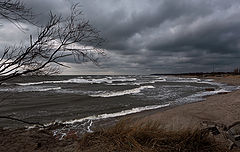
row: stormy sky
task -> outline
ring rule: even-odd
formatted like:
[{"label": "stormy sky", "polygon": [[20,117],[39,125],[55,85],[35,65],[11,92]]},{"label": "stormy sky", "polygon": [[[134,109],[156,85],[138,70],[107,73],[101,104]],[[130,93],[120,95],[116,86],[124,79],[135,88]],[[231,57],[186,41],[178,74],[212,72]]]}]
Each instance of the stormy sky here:
[{"label": "stormy sky", "polygon": [[[107,57],[101,60],[99,68],[91,63],[86,63],[79,65],[75,64],[71,61],[66,60],[67,64],[73,68],[67,69],[63,69],[63,74],[140,74],[163,73],[202,72],[212,72],[214,65],[215,71],[231,71],[235,68],[240,66],[240,0],[24,0],[22,1],[38,15],[36,19],[39,23],[43,24],[47,22],[48,18],[48,13],[50,10],[55,13],[65,15],[69,13],[69,9],[73,3],[79,3],[84,14],[84,18],[88,19],[92,25],[100,31],[102,36],[106,41],[101,48],[106,50]],[[24,33],[20,31],[7,21],[0,20],[0,46],[18,43],[28,37],[30,32],[34,32],[36,28],[25,23],[24,27],[28,31]]]}]

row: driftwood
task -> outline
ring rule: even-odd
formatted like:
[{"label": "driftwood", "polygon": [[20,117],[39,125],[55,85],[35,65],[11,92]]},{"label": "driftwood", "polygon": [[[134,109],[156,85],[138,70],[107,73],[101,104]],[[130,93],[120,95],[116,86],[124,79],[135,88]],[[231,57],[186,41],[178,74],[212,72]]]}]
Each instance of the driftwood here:
[{"label": "driftwood", "polygon": [[229,149],[231,150],[234,146],[239,147],[240,147],[240,121],[235,122],[229,126],[224,125],[224,124],[217,123],[205,121],[203,123],[202,121],[202,126],[203,126],[208,130],[214,135],[218,135],[219,134],[223,135],[226,139],[230,141]]}]

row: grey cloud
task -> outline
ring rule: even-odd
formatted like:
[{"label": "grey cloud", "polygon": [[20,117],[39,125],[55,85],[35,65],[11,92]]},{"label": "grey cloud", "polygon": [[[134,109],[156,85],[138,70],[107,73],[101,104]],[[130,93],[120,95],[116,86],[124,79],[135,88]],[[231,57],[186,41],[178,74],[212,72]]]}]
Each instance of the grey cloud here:
[{"label": "grey cloud", "polygon": [[[71,4],[76,3],[80,3],[85,18],[89,19],[90,23],[100,31],[102,36],[108,41],[101,47],[109,52],[108,60],[103,60],[101,64],[102,67],[96,71],[100,72],[131,73],[138,74],[142,73],[189,72],[211,71],[213,64],[219,70],[223,71],[232,70],[233,67],[240,66],[239,60],[240,54],[240,0],[206,0],[204,1],[196,0],[106,0],[27,0],[23,1],[40,16],[36,19],[42,24],[46,23],[48,17],[47,13],[51,10],[56,13],[66,15],[69,11]],[[4,33],[8,38],[6,42],[11,43],[10,38],[5,30],[3,22],[0,28],[0,34]],[[94,67],[88,66],[83,70],[85,74],[87,70],[94,72]],[[69,58],[62,61],[64,61],[72,64],[73,60]],[[32,28],[28,27],[31,33]]]},{"label": "grey cloud", "polygon": [[46,24],[49,18],[49,15],[50,11],[55,14],[62,15],[64,16],[70,12],[71,5],[72,5],[69,1],[63,0],[24,0],[24,3],[27,7],[32,9],[34,15],[36,15],[36,22],[38,22],[38,24],[42,24],[42,25]]}]

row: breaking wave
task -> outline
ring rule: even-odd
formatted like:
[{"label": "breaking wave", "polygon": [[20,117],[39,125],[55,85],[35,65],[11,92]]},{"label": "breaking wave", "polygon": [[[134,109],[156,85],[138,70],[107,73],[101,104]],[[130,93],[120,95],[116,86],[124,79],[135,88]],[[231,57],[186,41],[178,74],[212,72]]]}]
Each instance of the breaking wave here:
[{"label": "breaking wave", "polygon": [[46,88],[36,90],[41,92],[42,91],[48,91],[61,90],[61,87],[56,87],[52,88]]},{"label": "breaking wave", "polygon": [[129,94],[136,94],[141,92],[142,90],[147,89],[152,89],[156,87],[153,86],[141,86],[141,87],[133,89],[126,90],[122,91],[112,92],[108,92],[97,94],[89,95],[92,97],[106,97],[104,98],[108,97],[112,97],[121,96]]},{"label": "breaking wave", "polygon": [[75,78],[67,80],[59,81],[44,81],[38,82],[22,83],[16,83],[17,85],[24,86],[36,85],[43,84],[52,84],[69,83],[83,83],[96,84],[105,83],[122,82],[129,82],[136,81],[136,78],[132,78],[120,77],[115,78],[109,77],[97,79],[85,79],[81,77],[77,78]]},{"label": "breaking wave", "polygon": [[176,102],[183,103],[198,101],[204,100],[203,96],[204,97],[217,94],[222,93],[227,93],[232,91],[234,90],[229,91],[231,90],[227,90],[222,88],[221,89],[213,91],[206,91],[197,93],[183,98],[177,99]]},{"label": "breaking wave", "polygon": [[185,82],[200,82],[203,80],[196,78],[178,78],[176,79],[170,80],[170,82],[182,82],[180,83]]},{"label": "breaking wave", "polygon": [[145,81],[141,82],[131,82],[125,83],[127,82],[123,83],[113,83],[107,85],[117,86],[132,85],[140,85],[149,84],[153,84],[159,82],[165,82],[168,80],[164,79],[160,78],[162,79],[153,80],[151,81],[147,81],[143,82]]},{"label": "breaking wave", "polygon": [[10,88],[0,89],[1,92],[43,92],[50,91],[61,90],[61,87],[21,87],[17,88]]},{"label": "breaking wave", "polygon": [[96,116],[95,115],[79,119],[72,120],[68,121],[65,121],[64,124],[69,124],[78,123],[88,120],[96,120],[110,118],[122,116],[131,114],[136,113],[143,111],[157,109],[169,106],[171,104],[166,104],[164,105],[157,105],[147,106],[143,107],[133,108],[129,110],[125,110],[120,112],[105,114],[101,114]]}]

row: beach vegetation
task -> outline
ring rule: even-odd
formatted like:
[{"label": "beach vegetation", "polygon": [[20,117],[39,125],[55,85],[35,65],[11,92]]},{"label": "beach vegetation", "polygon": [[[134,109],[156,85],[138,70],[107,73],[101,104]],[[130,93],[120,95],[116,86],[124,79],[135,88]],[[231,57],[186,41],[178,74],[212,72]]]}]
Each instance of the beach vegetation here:
[{"label": "beach vegetation", "polygon": [[216,141],[213,136],[210,135],[209,131],[205,130],[196,129],[196,130],[189,129],[177,131],[167,131],[163,128],[161,124],[152,122],[144,123],[133,125],[129,125],[130,123],[126,121],[120,121],[115,125],[109,128],[101,129],[92,133],[88,133],[83,136],[80,141],[79,146],[79,151],[115,151],[122,152],[126,151],[145,152],[223,152],[227,151],[227,148],[217,142]]}]

